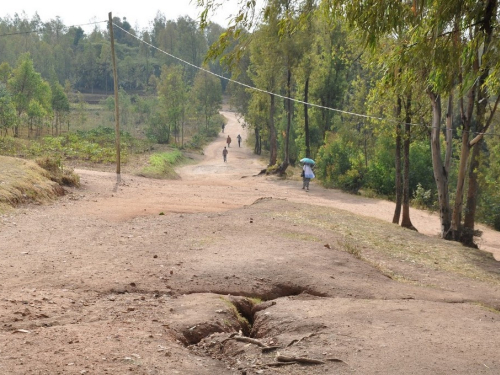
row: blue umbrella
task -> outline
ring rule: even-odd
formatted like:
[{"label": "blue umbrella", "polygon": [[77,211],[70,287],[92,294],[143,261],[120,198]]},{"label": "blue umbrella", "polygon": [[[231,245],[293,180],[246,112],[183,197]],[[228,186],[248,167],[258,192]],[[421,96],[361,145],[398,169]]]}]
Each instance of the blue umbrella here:
[{"label": "blue umbrella", "polygon": [[299,161],[306,164],[308,164],[315,165],[315,161],[313,159],[307,158],[303,158]]}]

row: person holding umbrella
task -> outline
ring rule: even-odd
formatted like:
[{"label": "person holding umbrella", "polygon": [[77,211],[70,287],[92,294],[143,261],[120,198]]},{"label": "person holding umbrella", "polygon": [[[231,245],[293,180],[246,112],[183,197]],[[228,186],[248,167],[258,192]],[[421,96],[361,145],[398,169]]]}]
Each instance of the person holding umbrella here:
[{"label": "person holding umbrella", "polygon": [[312,168],[315,164],[314,160],[313,160],[309,158],[304,158],[300,160],[303,164],[304,163],[301,176],[303,177],[303,185],[302,189],[309,191],[309,184],[311,179],[315,178],[315,176]]}]

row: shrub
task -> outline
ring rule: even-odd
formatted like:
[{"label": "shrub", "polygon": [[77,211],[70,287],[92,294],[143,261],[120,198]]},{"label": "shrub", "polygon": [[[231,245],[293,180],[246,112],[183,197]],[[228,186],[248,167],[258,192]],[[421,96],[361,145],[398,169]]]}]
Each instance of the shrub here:
[{"label": "shrub", "polygon": [[350,142],[344,140],[340,137],[335,136],[319,149],[317,160],[316,171],[319,179],[321,179],[324,185],[339,188],[343,190],[356,193],[364,185],[366,170],[363,165],[363,157],[358,149]]}]

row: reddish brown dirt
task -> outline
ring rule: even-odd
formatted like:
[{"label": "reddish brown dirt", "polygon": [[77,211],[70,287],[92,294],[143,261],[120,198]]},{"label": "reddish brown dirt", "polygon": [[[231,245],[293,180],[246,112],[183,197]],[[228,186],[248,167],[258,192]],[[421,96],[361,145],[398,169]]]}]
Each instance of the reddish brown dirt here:
[{"label": "reddish brown dirt", "polygon": [[[222,151],[226,135],[247,137],[232,113],[224,112],[229,120],[224,133],[206,149],[201,162],[180,168],[181,181],[152,180],[129,175],[124,165],[119,184],[114,173],[78,169],[83,186],[52,205],[22,208],[0,218],[0,374],[425,374],[500,374],[500,314],[500,268],[495,261],[488,262],[494,282],[487,283],[401,264],[392,265],[416,282],[402,284],[383,275],[378,269],[339,248],[340,235],[331,228],[294,223],[290,218],[324,214],[330,209],[341,209],[388,222],[392,217],[393,203],[347,195],[312,184],[309,194],[300,189],[300,181],[255,176],[264,166],[246,147],[238,148],[234,141],[229,149],[228,162],[223,164]],[[422,235],[436,237],[440,223],[434,214],[412,210],[412,221]],[[500,259],[500,234],[483,227],[480,247]],[[323,364],[296,364],[273,366],[277,354],[321,360]],[[230,335],[239,332],[279,349],[267,351],[252,343],[238,341]],[[249,320],[248,324],[235,316],[236,309]]]}]

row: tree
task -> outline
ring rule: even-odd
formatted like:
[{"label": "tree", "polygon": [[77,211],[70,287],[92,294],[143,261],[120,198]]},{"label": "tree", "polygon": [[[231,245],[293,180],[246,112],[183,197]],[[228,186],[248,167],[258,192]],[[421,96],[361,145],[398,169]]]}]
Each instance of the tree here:
[{"label": "tree", "polygon": [[180,135],[181,138],[181,146],[184,146],[184,124],[186,107],[187,91],[183,78],[183,72],[181,66],[175,66],[168,68],[165,64],[162,68],[162,73],[160,78],[160,82],[158,86],[159,102],[165,118],[169,133],[173,130],[176,144]]},{"label": "tree", "polygon": [[14,126],[15,126],[17,119],[15,106],[14,105],[10,94],[3,83],[0,83],[0,135],[2,132],[5,136],[8,130]]},{"label": "tree", "polygon": [[7,62],[4,62],[0,64],[0,83],[2,83],[5,85],[6,85],[12,73],[12,69],[10,66]]},{"label": "tree", "polygon": [[[283,73],[282,56],[275,47],[276,41],[276,37],[270,25],[263,25],[255,34],[250,46],[250,63],[248,71],[248,75],[257,87],[269,93],[267,95],[269,102],[266,106],[261,103],[250,108],[259,111],[266,108],[267,112],[267,119],[265,122],[268,132],[269,154],[269,166],[276,165],[278,156],[277,133],[275,123],[276,106],[274,93],[277,89],[279,85],[279,80]],[[261,93],[252,92],[252,96],[256,95],[261,97]]]},{"label": "tree", "polygon": [[67,97],[63,87],[58,82],[54,82],[51,86],[52,98],[52,108],[54,112],[54,120],[55,134],[56,136],[60,133],[62,124],[66,115],[69,113],[70,109],[69,101]]},{"label": "tree", "polygon": [[[8,89],[12,94],[18,117],[22,118],[23,113],[27,115],[31,104],[33,109],[34,102],[39,104],[46,114],[51,113],[51,93],[50,86],[42,78],[40,74],[36,72],[29,54],[25,54],[20,57],[18,65],[14,70],[12,78],[8,82]],[[15,136],[19,136],[19,130],[17,124],[14,128],[15,132]],[[40,113],[38,110],[30,113]]]},{"label": "tree", "polygon": [[196,111],[200,117],[204,120],[206,129],[208,129],[212,118],[219,113],[222,105],[222,90],[220,80],[216,77],[204,71],[199,71],[195,77],[191,93]]},{"label": "tree", "polygon": [[[493,47],[500,36],[498,28],[494,27],[498,22],[498,0],[493,0],[464,2],[460,0],[451,0],[445,3],[420,0],[406,1],[345,1],[339,0],[332,3],[332,10],[343,13],[353,26],[362,31],[365,40],[374,47],[382,36],[396,34],[412,25],[411,31],[401,45],[404,51],[398,48],[393,49],[398,53],[403,52],[407,63],[419,74],[417,78],[426,83],[433,110],[432,131],[432,151],[434,163],[434,171],[440,204],[441,234],[444,238],[449,238],[452,232],[454,238],[467,245],[473,245],[474,223],[477,189],[477,176],[475,172],[480,150],[470,153],[473,148],[480,144],[485,132],[490,125],[498,104],[498,75],[493,77],[495,63],[498,59],[498,48]],[[452,221],[449,203],[448,180],[450,172],[446,170],[448,155],[443,163],[440,149],[442,122],[441,96],[450,95],[457,81],[461,88],[460,106],[462,115],[463,137],[456,197]],[[466,214],[462,228],[461,216],[467,164],[470,164]],[[497,99],[488,111],[489,99],[493,95],[497,95]],[[470,140],[473,123],[476,127],[477,136]],[[474,106],[478,110],[472,123]],[[464,96],[467,102],[464,106]]]}]

